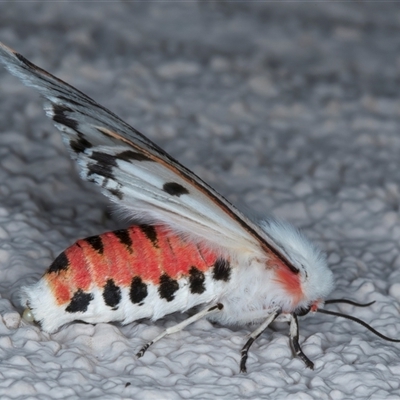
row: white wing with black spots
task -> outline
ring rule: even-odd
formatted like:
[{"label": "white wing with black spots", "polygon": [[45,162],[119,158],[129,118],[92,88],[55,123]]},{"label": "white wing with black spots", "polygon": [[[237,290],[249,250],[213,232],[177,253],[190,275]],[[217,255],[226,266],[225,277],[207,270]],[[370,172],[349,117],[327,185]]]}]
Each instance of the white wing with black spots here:
[{"label": "white wing with black spots", "polygon": [[138,222],[164,224],[179,232],[190,236],[194,240],[204,241],[221,250],[225,249],[232,254],[246,254],[261,261],[273,253],[295,273],[304,268],[303,257],[294,255],[291,250],[311,252],[318,258],[311,244],[307,243],[305,249],[303,239],[294,228],[290,229],[292,241],[287,244],[279,238],[282,232],[279,225],[265,221],[260,225],[255,223],[243,214],[221,195],[138,131],[83,93],[33,64],[22,56],[0,43],[0,60],[10,72],[22,80],[26,85],[37,89],[46,100],[45,107],[46,114],[53,119],[73,157],[80,164],[82,177],[99,185],[106,196],[129,213]]},{"label": "white wing with black spots", "polygon": [[278,246],[255,224],[240,212],[223,197],[143,135],[83,93],[31,63],[22,56],[3,45],[0,45],[0,59],[13,75],[18,77],[27,85],[35,88],[46,98],[45,111],[62,133],[63,139],[81,168],[82,177],[101,186],[104,194],[117,204],[130,211],[135,218],[147,222],[155,221],[169,225],[173,229],[232,250],[247,250],[261,256],[261,247],[273,247],[276,252]]}]

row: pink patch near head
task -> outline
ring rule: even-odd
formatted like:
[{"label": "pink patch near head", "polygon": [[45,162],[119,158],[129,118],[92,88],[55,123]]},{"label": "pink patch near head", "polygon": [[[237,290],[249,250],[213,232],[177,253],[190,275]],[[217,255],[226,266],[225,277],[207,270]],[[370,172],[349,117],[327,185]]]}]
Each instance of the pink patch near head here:
[{"label": "pink patch near head", "polygon": [[300,280],[300,275],[295,273],[281,260],[275,257],[268,261],[268,266],[275,270],[276,282],[279,283],[291,299],[294,306],[303,299],[304,296],[302,290]]}]

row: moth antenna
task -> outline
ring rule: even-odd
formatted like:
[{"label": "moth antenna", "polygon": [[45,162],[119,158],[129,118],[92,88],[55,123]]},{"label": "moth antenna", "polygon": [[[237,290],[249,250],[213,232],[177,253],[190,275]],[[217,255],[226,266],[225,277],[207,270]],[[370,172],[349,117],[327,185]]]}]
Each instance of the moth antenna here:
[{"label": "moth antenna", "polygon": [[359,307],[366,307],[371,305],[375,303],[375,301],[374,301],[367,303],[358,303],[354,301],[346,299],[329,299],[331,300],[327,300],[323,303],[327,304],[342,303],[344,303]]},{"label": "moth antenna", "polygon": [[382,334],[373,328],[365,322],[355,317],[349,315],[327,310],[322,309],[318,309],[317,312],[336,316],[346,318],[355,322],[363,326],[373,333],[377,336],[387,341],[395,342],[400,343],[400,340],[396,339],[390,338]]}]

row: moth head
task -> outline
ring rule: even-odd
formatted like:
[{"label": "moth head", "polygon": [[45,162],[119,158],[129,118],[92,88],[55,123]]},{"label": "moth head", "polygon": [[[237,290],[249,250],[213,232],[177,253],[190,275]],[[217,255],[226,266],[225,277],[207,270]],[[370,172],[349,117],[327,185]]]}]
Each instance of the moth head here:
[{"label": "moth head", "polygon": [[285,272],[288,279],[290,274],[295,277],[298,283],[298,292],[302,294],[297,297],[296,304],[293,304],[296,308],[301,309],[311,308],[313,312],[320,306],[333,289],[334,285],[333,273],[328,267],[325,255],[316,247],[298,230],[291,225],[283,221],[270,219],[271,220],[262,221],[261,226],[268,237],[275,245],[283,259],[290,265],[290,270]]}]

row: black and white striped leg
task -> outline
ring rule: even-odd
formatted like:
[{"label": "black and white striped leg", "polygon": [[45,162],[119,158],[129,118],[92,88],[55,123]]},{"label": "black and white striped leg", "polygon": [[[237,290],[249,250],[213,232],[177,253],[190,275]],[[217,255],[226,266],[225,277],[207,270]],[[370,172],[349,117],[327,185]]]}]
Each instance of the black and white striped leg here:
[{"label": "black and white striped leg", "polygon": [[248,357],[248,352],[250,348],[253,343],[267,328],[277,317],[280,313],[281,311],[279,310],[275,310],[275,311],[271,313],[265,321],[253,332],[251,334],[249,339],[243,347],[241,351],[240,372],[245,373],[247,372],[246,366],[246,362]]},{"label": "black and white striped leg", "polygon": [[294,314],[289,314],[291,315],[290,322],[290,338],[293,349],[295,353],[305,364],[308,368],[313,369],[314,369],[314,364],[302,351],[298,341],[299,337],[299,333],[297,316],[293,313]]},{"label": "black and white striped leg", "polygon": [[180,331],[190,324],[208,315],[219,311],[223,309],[223,304],[219,303],[214,306],[205,309],[187,319],[176,325],[166,329],[166,330],[150,342],[143,346],[139,352],[135,355],[139,358],[143,356],[146,351],[150,346],[166,336]]}]

